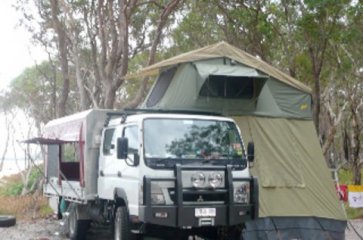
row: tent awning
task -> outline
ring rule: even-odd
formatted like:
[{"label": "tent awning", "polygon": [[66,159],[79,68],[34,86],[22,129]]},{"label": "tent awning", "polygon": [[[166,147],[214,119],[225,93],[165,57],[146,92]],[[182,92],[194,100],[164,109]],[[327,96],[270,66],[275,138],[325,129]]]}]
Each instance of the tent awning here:
[{"label": "tent awning", "polygon": [[259,74],[257,70],[256,69],[245,66],[243,66],[239,64],[232,65],[220,64],[214,64],[203,62],[195,62],[194,65],[196,68],[201,78],[204,79],[211,75],[220,76],[251,77],[256,78],[269,78],[269,76]]},{"label": "tent awning", "polygon": [[31,144],[49,145],[63,144],[75,142],[73,141],[66,141],[58,139],[53,139],[40,137],[37,137],[33,138],[22,141],[22,143]]}]

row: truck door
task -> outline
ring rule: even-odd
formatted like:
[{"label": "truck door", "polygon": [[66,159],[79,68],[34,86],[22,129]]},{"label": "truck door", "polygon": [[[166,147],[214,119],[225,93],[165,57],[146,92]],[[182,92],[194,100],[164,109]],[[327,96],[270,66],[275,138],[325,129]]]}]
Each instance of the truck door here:
[{"label": "truck door", "polygon": [[[100,176],[98,182],[99,197],[106,199],[113,199],[114,195],[115,189],[122,189],[127,195],[129,206],[130,215],[137,215],[138,211],[138,207],[139,191],[136,190],[139,189],[139,171],[138,166],[134,166],[133,162],[140,153],[139,129],[137,125],[133,124],[134,125],[127,125],[123,127],[118,127],[115,129],[106,129],[104,133],[103,142],[103,149],[100,161]],[[128,159],[117,159],[116,149],[117,139],[122,136],[128,138]]]},{"label": "truck door", "polygon": [[117,173],[120,166],[115,166],[116,162],[116,135],[121,136],[121,130],[114,127],[112,127],[104,130],[103,134],[102,143],[100,150],[99,166],[98,189],[98,193],[101,198],[108,199],[113,199],[113,195],[114,187],[117,183],[118,178]]},{"label": "truck door", "polygon": [[128,139],[128,155],[127,159],[119,160],[123,167],[121,171],[122,186],[126,193],[128,198],[128,200],[130,215],[138,215],[139,201],[139,193],[138,189],[140,189],[139,166],[134,164],[136,159],[140,157],[140,147],[139,126],[132,124],[134,125],[128,125],[124,127],[123,131],[122,136]]}]

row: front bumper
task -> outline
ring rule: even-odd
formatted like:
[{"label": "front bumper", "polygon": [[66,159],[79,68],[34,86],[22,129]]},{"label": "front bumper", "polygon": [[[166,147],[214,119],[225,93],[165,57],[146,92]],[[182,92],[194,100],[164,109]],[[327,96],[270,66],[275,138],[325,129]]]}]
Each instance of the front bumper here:
[{"label": "front bumper", "polygon": [[[172,227],[177,227],[181,228],[186,227],[223,226],[232,226],[241,224],[247,221],[258,217],[258,185],[256,178],[243,178],[236,179],[232,178],[232,166],[220,167],[200,167],[200,169],[222,169],[226,172],[225,197],[224,204],[213,204],[206,202],[193,204],[184,202],[184,193],[181,176],[181,171],[190,169],[189,167],[177,165],[175,172],[175,178],[144,178],[144,205],[141,205],[139,209],[139,218],[143,223]],[[151,205],[151,181],[175,181],[175,187],[176,197],[173,205]],[[249,204],[238,204],[233,202],[233,181],[250,181],[250,200]],[[215,209],[215,216],[211,217],[196,217],[196,208],[210,208]]]},{"label": "front bumper", "polygon": [[[252,219],[252,213],[253,209],[252,205],[217,206],[199,205],[197,206],[184,206],[180,207],[172,206],[149,206],[151,207],[143,206],[140,207],[140,220],[146,223],[165,226],[174,227],[193,227],[216,226],[230,226],[237,225],[243,223],[248,220]],[[195,217],[195,208],[210,208],[212,207],[216,209],[216,217]]]}]

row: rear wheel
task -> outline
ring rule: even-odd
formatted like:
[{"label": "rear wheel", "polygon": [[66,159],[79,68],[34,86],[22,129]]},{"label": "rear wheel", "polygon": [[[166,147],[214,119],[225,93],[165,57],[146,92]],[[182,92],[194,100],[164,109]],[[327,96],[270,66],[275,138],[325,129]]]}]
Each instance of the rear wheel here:
[{"label": "rear wheel", "polygon": [[68,232],[67,236],[72,240],[85,240],[86,238],[87,231],[90,225],[90,221],[88,220],[82,220],[78,219],[78,215],[76,209],[77,208],[73,208],[70,213],[68,221]]}]

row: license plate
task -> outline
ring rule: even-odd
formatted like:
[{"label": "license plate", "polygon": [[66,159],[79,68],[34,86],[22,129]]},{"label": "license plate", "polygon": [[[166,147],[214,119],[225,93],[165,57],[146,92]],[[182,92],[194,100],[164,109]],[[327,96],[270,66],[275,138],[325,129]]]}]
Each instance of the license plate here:
[{"label": "license plate", "polygon": [[216,215],[216,208],[196,208],[195,211],[195,217],[215,217]]}]

